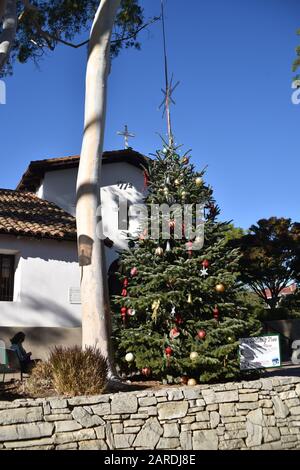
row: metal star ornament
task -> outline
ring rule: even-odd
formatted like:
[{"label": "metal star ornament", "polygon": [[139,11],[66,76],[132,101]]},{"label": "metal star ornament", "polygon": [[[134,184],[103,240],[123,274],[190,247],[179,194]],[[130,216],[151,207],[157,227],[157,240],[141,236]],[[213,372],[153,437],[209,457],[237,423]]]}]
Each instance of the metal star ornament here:
[{"label": "metal star ornament", "polygon": [[167,84],[166,89],[161,89],[162,93],[164,94],[164,98],[162,102],[159,107],[160,110],[164,105],[163,115],[163,117],[165,113],[169,108],[169,106],[171,103],[175,105],[176,103],[172,96],[175,90],[180,83],[180,81],[177,81],[175,85],[173,87],[172,81],[173,83],[173,74],[170,83]]},{"label": "metal star ornament", "polygon": [[201,275],[200,273],[201,277],[203,277],[208,276],[208,272],[207,268],[204,268],[204,266],[201,270]]}]

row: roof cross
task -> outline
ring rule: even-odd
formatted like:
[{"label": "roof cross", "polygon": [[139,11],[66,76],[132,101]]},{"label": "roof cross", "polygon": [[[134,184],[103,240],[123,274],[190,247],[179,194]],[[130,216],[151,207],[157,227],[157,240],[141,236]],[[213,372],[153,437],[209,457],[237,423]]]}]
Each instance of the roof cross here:
[{"label": "roof cross", "polygon": [[128,126],[126,124],[124,127],[124,131],[118,131],[117,134],[123,136],[124,136],[124,143],[125,149],[129,148],[129,145],[128,138],[132,138],[135,137],[135,134],[129,132],[128,130]]}]

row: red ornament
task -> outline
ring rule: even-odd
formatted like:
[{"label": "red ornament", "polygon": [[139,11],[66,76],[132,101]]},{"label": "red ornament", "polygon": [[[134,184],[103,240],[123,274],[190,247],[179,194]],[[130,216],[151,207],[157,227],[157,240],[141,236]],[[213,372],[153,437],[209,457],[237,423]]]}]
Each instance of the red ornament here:
[{"label": "red ornament", "polygon": [[121,316],[124,323],[125,323],[127,311],[127,308],[126,307],[122,307],[121,310]]},{"label": "red ornament", "polygon": [[127,295],[127,289],[123,288],[121,294],[121,296],[126,297]]},{"label": "red ornament", "polygon": [[183,319],[181,315],[179,314],[177,314],[175,318],[175,322],[178,326],[179,325],[183,323]]},{"label": "red ornament", "polygon": [[125,278],[123,282],[123,286],[126,287],[128,286],[128,278]]},{"label": "red ornament", "polygon": [[133,277],[137,275],[138,271],[136,267],[133,267],[130,272],[131,276]]},{"label": "red ornament", "polygon": [[176,339],[178,336],[179,338],[180,332],[177,328],[178,327],[173,327],[175,328],[172,328],[169,335],[171,339]]},{"label": "red ornament", "polygon": [[148,377],[151,375],[151,368],[149,367],[145,367],[141,369],[141,372],[143,376]]},{"label": "red ornament", "polygon": [[202,329],[203,330],[199,330],[198,333],[198,338],[202,340],[205,339],[206,335],[206,331]]},{"label": "red ornament", "polygon": [[203,259],[202,265],[204,269],[205,267],[205,269],[209,267],[209,262],[206,258],[204,261]]},{"label": "red ornament", "polygon": [[165,352],[167,356],[171,356],[173,352],[172,348],[169,346],[165,348]]},{"label": "red ornament", "polygon": [[213,315],[215,320],[218,320],[219,318],[219,310],[217,306],[215,306],[215,308],[213,310]]}]

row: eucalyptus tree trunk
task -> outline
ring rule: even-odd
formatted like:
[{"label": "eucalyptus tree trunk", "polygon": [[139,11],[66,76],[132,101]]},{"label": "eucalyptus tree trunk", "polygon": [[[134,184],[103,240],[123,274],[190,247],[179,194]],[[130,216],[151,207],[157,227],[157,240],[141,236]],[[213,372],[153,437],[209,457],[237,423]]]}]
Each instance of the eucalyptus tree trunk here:
[{"label": "eucalyptus tree trunk", "polygon": [[17,25],[17,21],[16,0],[0,0],[0,20],[2,23],[2,31],[0,35],[0,71],[2,70],[7,61],[9,57],[10,51],[14,42],[16,33]]},{"label": "eucalyptus tree trunk", "polygon": [[101,165],[106,114],[107,82],[110,69],[110,43],[113,26],[120,0],[101,0],[91,29],[87,64],[86,79],[85,112],[84,129],[77,184],[77,203],[76,212],[79,264],[81,268],[82,335],[82,342],[83,348],[87,346],[96,346],[108,361],[110,377],[114,375],[114,371],[111,348],[111,323],[104,250],[104,246],[97,233],[101,219],[99,208],[101,203],[100,190]]}]

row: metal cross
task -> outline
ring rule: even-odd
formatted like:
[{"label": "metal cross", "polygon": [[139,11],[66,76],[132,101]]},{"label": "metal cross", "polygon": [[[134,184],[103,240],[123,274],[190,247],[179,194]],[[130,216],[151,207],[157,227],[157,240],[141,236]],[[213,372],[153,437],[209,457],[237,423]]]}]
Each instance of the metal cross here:
[{"label": "metal cross", "polygon": [[135,137],[135,134],[129,132],[128,130],[128,126],[126,125],[125,124],[124,131],[118,131],[117,134],[123,136],[124,136],[124,141],[125,149],[129,148],[129,144],[128,140],[129,136],[131,138]]}]

